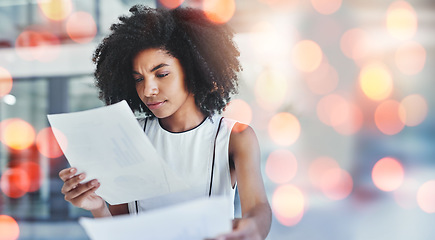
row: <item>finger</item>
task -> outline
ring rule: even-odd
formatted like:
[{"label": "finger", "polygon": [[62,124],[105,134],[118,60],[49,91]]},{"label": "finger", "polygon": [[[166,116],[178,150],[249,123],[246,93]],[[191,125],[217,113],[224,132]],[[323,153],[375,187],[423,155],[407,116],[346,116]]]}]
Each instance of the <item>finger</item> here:
[{"label": "finger", "polygon": [[[83,195],[87,196],[89,191],[93,192],[92,191],[92,189],[100,186],[99,182],[95,179],[91,181],[83,184],[79,184],[77,187],[66,194],[65,195],[65,200],[72,202],[77,200],[75,199],[81,199]],[[95,188],[94,192],[96,190]]]},{"label": "finger", "polygon": [[65,181],[63,186],[61,190],[62,193],[65,194],[76,188],[81,181],[85,178],[85,173],[80,173],[82,174],[79,174],[70,178]]},{"label": "finger", "polygon": [[98,189],[100,185],[99,183],[95,186],[94,186],[75,198],[70,201],[73,205],[78,205],[82,202],[92,194],[94,194],[97,189]]},{"label": "finger", "polygon": [[75,168],[67,168],[65,169],[64,169],[59,172],[59,176],[64,182],[70,178],[76,173],[77,169]]}]

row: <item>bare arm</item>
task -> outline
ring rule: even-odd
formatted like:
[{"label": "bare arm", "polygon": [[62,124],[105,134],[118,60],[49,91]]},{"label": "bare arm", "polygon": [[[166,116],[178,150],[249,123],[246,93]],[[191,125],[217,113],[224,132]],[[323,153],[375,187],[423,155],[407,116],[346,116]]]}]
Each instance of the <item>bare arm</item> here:
[{"label": "bare arm", "polygon": [[269,232],[271,223],[271,210],[267,198],[261,174],[260,165],[260,153],[258,141],[254,131],[251,127],[247,126],[245,130],[241,132],[232,132],[229,145],[229,152],[233,159],[235,166],[236,177],[237,179],[242,211],[242,218],[234,222],[235,228],[232,233],[222,236],[223,239],[265,239]]}]

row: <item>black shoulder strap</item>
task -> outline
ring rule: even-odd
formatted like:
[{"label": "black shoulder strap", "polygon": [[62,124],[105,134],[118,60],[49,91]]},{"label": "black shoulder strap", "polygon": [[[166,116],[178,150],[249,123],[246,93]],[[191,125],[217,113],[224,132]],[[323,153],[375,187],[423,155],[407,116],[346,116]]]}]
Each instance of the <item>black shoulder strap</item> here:
[{"label": "black shoulder strap", "polygon": [[212,187],[214,171],[215,158],[216,146],[217,137],[220,129],[223,118],[224,117],[221,117],[217,130],[214,141],[213,151],[212,166],[211,171],[211,175],[209,191],[209,198],[211,195],[212,191]]}]

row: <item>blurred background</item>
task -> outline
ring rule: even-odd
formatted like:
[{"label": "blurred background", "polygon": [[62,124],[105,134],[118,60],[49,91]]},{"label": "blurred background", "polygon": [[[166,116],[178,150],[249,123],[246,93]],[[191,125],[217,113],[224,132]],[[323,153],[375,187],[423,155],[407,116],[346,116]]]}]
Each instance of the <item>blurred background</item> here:
[{"label": "blurred background", "polygon": [[434,78],[435,2],[431,0],[398,1],[384,0],[141,0],[0,0],[0,239],[89,239],[77,221],[79,217],[91,215],[64,202],[58,171],[69,166],[54,138],[46,114],[80,111],[103,106],[93,82],[92,53],[101,39],[109,33],[109,27],[134,4],[140,3],[151,7],[174,8],[180,5],[201,8],[214,14],[212,20],[218,24],[227,23],[234,29],[241,54],[240,59],[244,69],[240,76],[239,93],[228,106],[225,115],[253,126],[259,139],[262,153],[262,174],[273,212],[273,221],[269,239],[435,239],[435,147]]}]

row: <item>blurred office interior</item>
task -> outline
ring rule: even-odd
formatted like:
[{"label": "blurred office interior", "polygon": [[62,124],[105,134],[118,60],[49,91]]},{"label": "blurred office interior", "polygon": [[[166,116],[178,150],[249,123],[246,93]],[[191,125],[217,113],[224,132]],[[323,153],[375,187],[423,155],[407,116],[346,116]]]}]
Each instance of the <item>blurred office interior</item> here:
[{"label": "blurred office interior", "polygon": [[239,94],[230,102],[224,115],[252,125],[260,141],[262,174],[273,213],[272,227],[268,239],[353,239],[435,239],[435,123],[434,69],[435,35],[435,1],[429,0],[187,0],[0,0],[0,239],[89,239],[76,220],[90,214],[67,203],[60,192],[62,184],[57,173],[68,165],[54,138],[46,114],[81,111],[103,106],[94,84],[92,54],[97,45],[109,32],[109,27],[135,3],[152,7],[171,8],[182,6],[200,8],[213,13],[215,24],[228,23],[234,30],[244,71],[240,73]]}]

